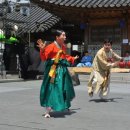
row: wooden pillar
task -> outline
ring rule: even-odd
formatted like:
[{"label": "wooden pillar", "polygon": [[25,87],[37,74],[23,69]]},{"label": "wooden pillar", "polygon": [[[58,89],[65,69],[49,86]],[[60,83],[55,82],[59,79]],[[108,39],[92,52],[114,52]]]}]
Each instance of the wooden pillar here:
[{"label": "wooden pillar", "polygon": [[88,25],[84,32],[84,49],[85,51],[88,50],[89,37],[89,27]]},{"label": "wooden pillar", "polygon": [[130,53],[130,18],[128,18],[127,27],[127,32],[128,44],[126,50],[127,51],[129,51]]},{"label": "wooden pillar", "polygon": [[130,43],[130,19],[128,19],[128,27],[127,25],[128,29],[127,28],[128,31],[128,39]]},{"label": "wooden pillar", "polygon": [[123,29],[123,37],[121,38],[126,39],[128,39],[128,44],[122,44],[122,56],[125,56],[125,53],[128,51],[130,51],[130,19],[126,18],[125,19],[125,27]]}]

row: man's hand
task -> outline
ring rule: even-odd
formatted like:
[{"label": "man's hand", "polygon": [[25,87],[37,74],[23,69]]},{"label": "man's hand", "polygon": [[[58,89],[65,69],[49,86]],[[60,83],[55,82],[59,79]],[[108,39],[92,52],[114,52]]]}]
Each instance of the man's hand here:
[{"label": "man's hand", "polygon": [[114,67],[118,66],[120,61],[119,61],[112,63],[112,67]]},{"label": "man's hand", "polygon": [[122,56],[120,60],[122,63],[124,60],[124,58]]}]

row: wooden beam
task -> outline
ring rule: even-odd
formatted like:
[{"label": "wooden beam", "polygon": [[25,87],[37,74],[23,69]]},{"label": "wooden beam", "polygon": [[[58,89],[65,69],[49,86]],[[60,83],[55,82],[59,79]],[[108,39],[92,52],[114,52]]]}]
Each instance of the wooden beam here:
[{"label": "wooden beam", "polygon": [[[85,73],[83,74],[87,73],[85,74],[90,73],[91,73],[92,68],[90,67],[69,67],[69,69],[68,67],[69,71],[74,71],[76,73]],[[111,72],[118,73],[130,73],[130,69],[128,68],[113,68],[112,67]]]}]

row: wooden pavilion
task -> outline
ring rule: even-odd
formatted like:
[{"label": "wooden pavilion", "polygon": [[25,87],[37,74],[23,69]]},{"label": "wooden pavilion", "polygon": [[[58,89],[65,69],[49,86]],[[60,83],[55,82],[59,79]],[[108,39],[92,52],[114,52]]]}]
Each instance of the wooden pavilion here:
[{"label": "wooden pavilion", "polygon": [[32,2],[45,9],[51,13],[54,14],[59,17],[68,22],[75,24],[79,24],[82,29],[84,29],[84,47],[92,52],[93,56],[101,46],[102,41],[103,42],[104,38],[110,38],[113,40],[114,44],[113,43],[113,48],[117,53],[122,55],[123,56],[124,56],[126,51],[130,51],[130,0],[32,0]]}]

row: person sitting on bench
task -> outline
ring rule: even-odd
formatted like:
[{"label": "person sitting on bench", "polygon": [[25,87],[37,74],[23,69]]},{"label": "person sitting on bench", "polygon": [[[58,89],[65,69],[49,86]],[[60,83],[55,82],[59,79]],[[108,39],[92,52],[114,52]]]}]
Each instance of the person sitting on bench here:
[{"label": "person sitting on bench", "polygon": [[93,56],[89,55],[88,51],[86,51],[85,50],[84,55],[81,60],[81,63],[79,63],[78,62],[77,67],[91,67],[92,65],[92,57]]}]

